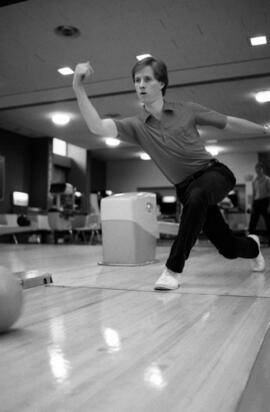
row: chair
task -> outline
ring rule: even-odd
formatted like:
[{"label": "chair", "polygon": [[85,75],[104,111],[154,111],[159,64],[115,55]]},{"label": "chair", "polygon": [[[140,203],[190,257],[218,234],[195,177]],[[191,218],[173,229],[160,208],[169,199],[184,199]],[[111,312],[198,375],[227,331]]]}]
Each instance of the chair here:
[{"label": "chair", "polygon": [[92,214],[88,214],[85,218],[85,222],[83,226],[76,227],[73,227],[74,239],[78,238],[80,235],[85,243],[95,244],[94,243],[95,241],[100,242],[101,242],[101,225],[100,216],[97,212]]},{"label": "chair", "polygon": [[55,245],[56,244],[58,243],[58,238],[67,235],[70,240],[72,237],[72,227],[71,220],[69,217],[65,217],[61,212],[57,211],[49,211],[48,214],[48,218],[49,226],[53,232]]}]

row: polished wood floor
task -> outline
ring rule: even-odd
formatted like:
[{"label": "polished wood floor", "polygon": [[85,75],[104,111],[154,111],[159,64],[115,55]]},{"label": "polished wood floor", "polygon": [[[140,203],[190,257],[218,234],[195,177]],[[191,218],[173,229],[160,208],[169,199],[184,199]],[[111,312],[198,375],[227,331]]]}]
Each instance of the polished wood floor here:
[{"label": "polished wood floor", "polygon": [[[171,411],[184,412],[261,412],[267,409],[249,409],[249,391],[253,390],[252,382],[258,375],[258,367],[254,367],[262,352],[264,339],[268,332],[270,315],[270,284],[269,269],[260,274],[250,272],[249,261],[241,259],[231,261],[223,259],[210,244],[198,244],[192,252],[181,281],[181,289],[171,292],[153,292],[153,284],[161,272],[169,249],[168,245],[157,247],[157,262],[147,266],[127,267],[101,266],[97,264],[101,259],[101,246],[79,245],[14,245],[0,244],[1,264],[9,266],[14,272],[33,269],[53,274],[53,284],[24,290],[25,299],[23,314],[8,334],[0,335],[0,371],[1,375],[0,410],[6,412],[63,412],[97,412],[167,412]],[[266,248],[263,252],[270,268],[270,249]],[[264,398],[270,391],[262,391]],[[259,404],[269,406],[269,402]]]}]

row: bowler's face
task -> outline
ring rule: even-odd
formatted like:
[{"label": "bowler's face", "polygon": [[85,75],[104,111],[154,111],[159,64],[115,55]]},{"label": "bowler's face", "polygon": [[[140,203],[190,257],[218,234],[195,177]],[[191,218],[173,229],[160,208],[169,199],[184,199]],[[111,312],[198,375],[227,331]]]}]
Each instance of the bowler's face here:
[{"label": "bowler's face", "polygon": [[134,82],[137,95],[141,102],[146,103],[152,103],[161,98],[162,96],[162,89],[165,84],[155,79],[152,67],[146,66],[141,70],[135,73]]},{"label": "bowler's face", "polygon": [[256,166],[255,169],[258,176],[264,175],[263,174],[263,168],[259,166]]}]

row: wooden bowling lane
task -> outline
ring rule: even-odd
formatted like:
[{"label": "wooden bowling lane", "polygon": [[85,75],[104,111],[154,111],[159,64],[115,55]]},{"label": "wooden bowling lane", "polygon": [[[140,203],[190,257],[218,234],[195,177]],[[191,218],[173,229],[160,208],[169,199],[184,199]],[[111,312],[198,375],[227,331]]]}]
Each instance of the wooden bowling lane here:
[{"label": "wooden bowling lane", "polygon": [[[270,306],[266,299],[197,295],[164,294],[159,292],[116,291],[87,288],[47,286],[27,290],[25,297],[25,312],[12,332],[1,337],[0,354],[0,368],[3,379],[1,385],[1,404],[5,406],[5,411],[51,411],[162,411],[233,411],[244,388],[269,322]],[[12,397],[9,390],[12,385]]]},{"label": "wooden bowling lane", "polygon": [[[182,279],[182,287],[175,292],[153,292],[153,285],[165,261],[168,248],[158,248],[158,262],[152,265],[129,268],[105,267],[96,265],[102,253],[100,247],[69,245],[9,245],[0,245],[2,264],[13,263],[14,270],[36,270],[53,273],[53,284],[25,290],[25,302],[23,314],[10,333],[0,336],[0,370],[2,376],[0,398],[5,412],[24,411],[43,411],[162,412],[166,411],[203,412],[235,412],[248,388],[263,340],[268,330],[270,310],[268,269],[262,275],[250,272],[248,262],[243,260],[231,261],[224,260],[211,248],[195,248]],[[263,252],[269,262],[269,253],[267,249]]]},{"label": "wooden bowling lane", "polygon": [[261,347],[253,367],[246,387],[240,400],[238,405],[237,412],[268,412],[270,408],[270,395],[269,391],[270,383],[270,360],[269,356],[270,350],[270,330],[268,330]]}]

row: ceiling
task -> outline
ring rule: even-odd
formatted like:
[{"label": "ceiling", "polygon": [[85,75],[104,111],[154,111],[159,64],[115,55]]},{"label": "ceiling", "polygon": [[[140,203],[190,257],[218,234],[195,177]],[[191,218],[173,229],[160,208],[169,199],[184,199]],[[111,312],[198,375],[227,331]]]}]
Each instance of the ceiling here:
[{"label": "ceiling", "polygon": [[[34,138],[45,136],[57,137],[71,143],[91,150],[94,157],[106,160],[137,158],[140,148],[123,143],[116,149],[107,149],[103,139],[91,134],[80,115],[71,85],[73,76],[61,76],[56,69],[65,66],[75,67],[76,63],[90,60],[95,74],[86,85],[87,92],[101,116],[113,116],[119,118],[136,114],[138,106],[130,74],[132,66],[136,63],[136,54],[149,53],[165,61],[168,67],[170,81],[166,96],[167,100],[188,100],[203,104],[228,115],[242,117],[261,124],[270,123],[270,103],[258,104],[253,95],[263,89],[270,89],[270,0],[262,0],[83,0],[30,0],[18,2],[0,2],[0,115],[0,128],[8,130]],[[237,136],[205,127],[201,132],[204,141],[215,139],[224,152],[270,151],[270,139],[262,136]],[[55,127],[49,118],[54,111],[69,112],[72,121],[65,127]],[[61,25],[77,27],[81,34],[76,38],[59,36],[55,32],[55,28]],[[260,34],[267,35],[269,44],[251,48],[249,38]]]}]

